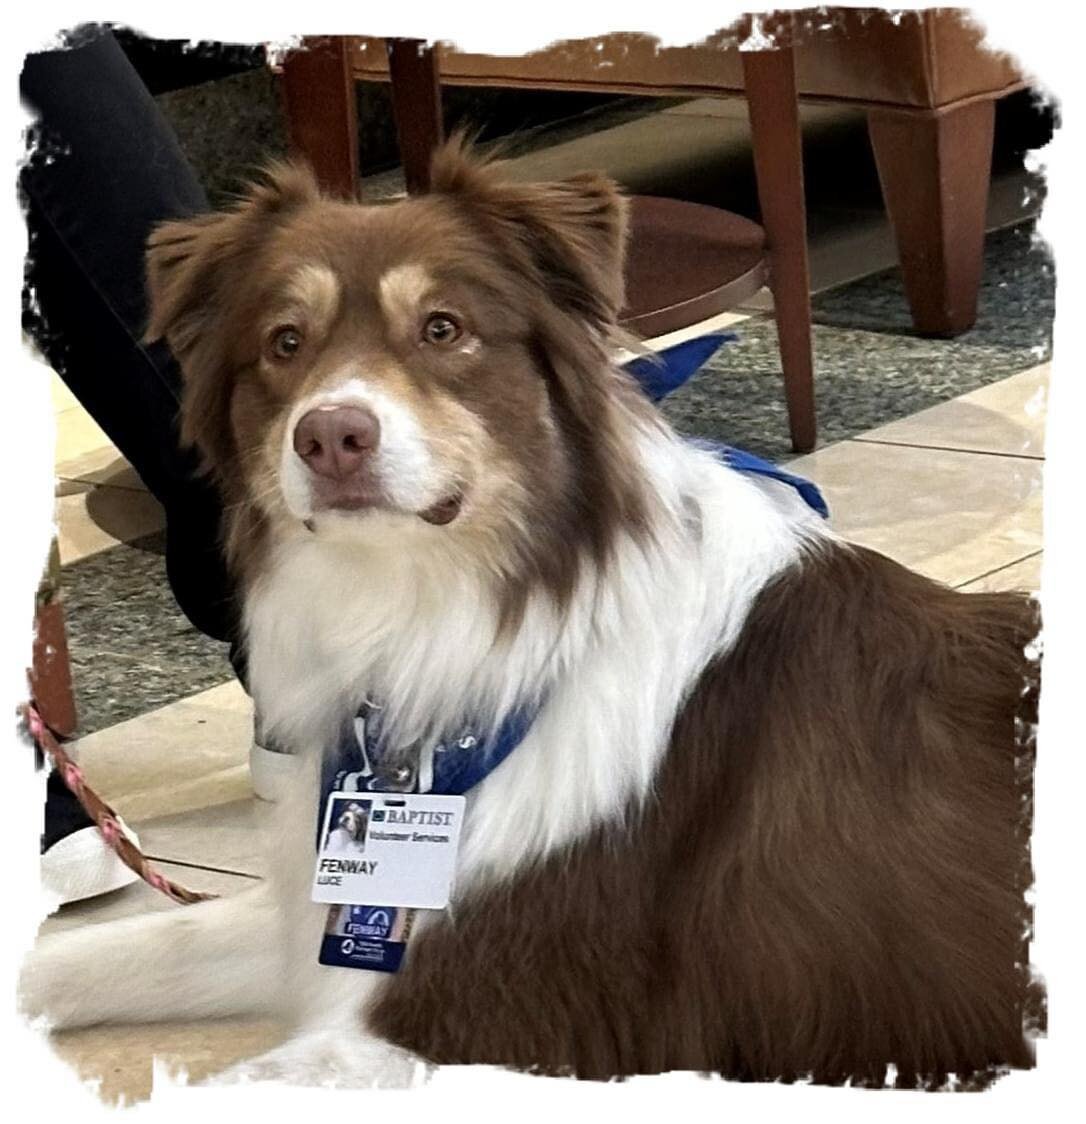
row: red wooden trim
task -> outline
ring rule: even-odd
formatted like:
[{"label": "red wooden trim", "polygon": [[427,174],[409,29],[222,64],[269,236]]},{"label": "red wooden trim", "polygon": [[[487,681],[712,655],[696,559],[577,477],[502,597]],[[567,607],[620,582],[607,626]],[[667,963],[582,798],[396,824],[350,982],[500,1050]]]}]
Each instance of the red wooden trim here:
[{"label": "red wooden trim", "polygon": [[281,87],[288,125],[291,151],[309,162],[323,188],[331,194],[346,198],[357,198],[359,186],[358,126],[353,74],[349,62],[348,42],[343,36],[306,37],[300,46],[286,55],[282,68]]},{"label": "red wooden trim", "polygon": [[797,452],[809,452],[816,444],[816,430],[810,292],[800,125],[792,48],[742,53],[762,222],[766,232],[774,305],[793,449]]}]

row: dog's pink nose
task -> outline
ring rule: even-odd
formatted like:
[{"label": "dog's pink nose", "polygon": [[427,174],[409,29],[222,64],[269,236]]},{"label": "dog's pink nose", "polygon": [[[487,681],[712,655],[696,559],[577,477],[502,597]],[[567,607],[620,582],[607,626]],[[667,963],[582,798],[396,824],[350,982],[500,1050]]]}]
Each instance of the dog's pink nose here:
[{"label": "dog's pink nose", "polygon": [[293,448],[314,473],[336,480],[344,480],[356,473],[368,455],[377,448],[380,438],[380,424],[375,414],[369,408],[354,406],[336,406],[332,407],[319,407],[308,412],[297,423],[293,437]]}]

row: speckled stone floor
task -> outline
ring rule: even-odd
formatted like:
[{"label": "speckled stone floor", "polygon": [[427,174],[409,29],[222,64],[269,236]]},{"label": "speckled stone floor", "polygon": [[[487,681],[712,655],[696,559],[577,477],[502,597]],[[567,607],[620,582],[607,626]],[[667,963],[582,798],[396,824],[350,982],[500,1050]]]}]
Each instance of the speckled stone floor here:
[{"label": "speckled stone floor", "polygon": [[[920,338],[912,330],[899,270],[891,270],[824,293],[814,299],[816,387],[820,445],[834,442],[957,396],[1045,361],[1049,357],[1054,301],[1054,279],[1048,250],[1033,242],[1031,224],[995,232],[988,236],[977,326],[953,340]],[[663,403],[664,413],[681,432],[728,442],[779,461],[790,456],[775,327],[771,318],[759,315],[734,327],[739,340],[725,347],[707,366]]]},{"label": "speckled stone floor", "polygon": [[174,600],[166,577],[164,551],[165,535],[161,534],[119,545],[70,564],[62,569],[62,586],[81,735],[89,733],[224,682],[233,677],[225,646],[191,627]]}]

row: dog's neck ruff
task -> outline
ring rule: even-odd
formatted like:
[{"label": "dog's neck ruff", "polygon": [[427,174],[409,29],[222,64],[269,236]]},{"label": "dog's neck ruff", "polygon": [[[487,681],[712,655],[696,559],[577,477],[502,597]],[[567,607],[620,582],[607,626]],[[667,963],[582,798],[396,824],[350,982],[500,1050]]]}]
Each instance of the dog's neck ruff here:
[{"label": "dog's neck ruff", "polygon": [[[391,792],[463,795],[480,783],[504,761],[524,739],[541,708],[540,704],[524,705],[509,711],[495,728],[486,731],[470,721],[438,738],[403,746],[391,745],[382,726],[382,706],[367,700],[359,710],[350,728],[341,734],[335,752],[324,760],[322,798],[333,792]],[[795,489],[808,506],[825,518],[829,510],[817,486],[745,451],[706,440],[690,442],[713,453],[736,471],[774,479]]]}]

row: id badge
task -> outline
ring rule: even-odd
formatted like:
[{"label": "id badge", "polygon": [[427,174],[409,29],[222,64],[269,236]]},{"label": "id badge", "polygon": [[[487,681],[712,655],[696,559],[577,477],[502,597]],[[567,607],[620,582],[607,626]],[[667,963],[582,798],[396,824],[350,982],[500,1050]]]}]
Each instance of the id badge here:
[{"label": "id badge", "polygon": [[317,961],[322,965],[396,973],[401,965],[414,917],[413,910],[363,905],[345,904],[330,907]]},{"label": "id badge", "polygon": [[328,797],[321,833],[311,900],[332,904],[368,903],[372,907],[443,909],[449,902],[465,805],[464,796],[381,793],[333,792]]}]

